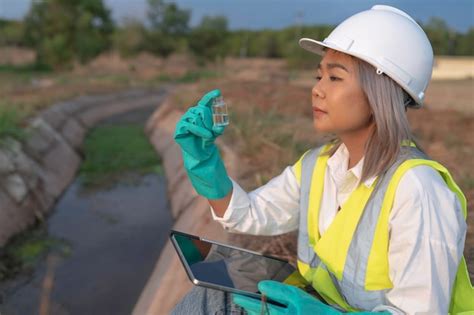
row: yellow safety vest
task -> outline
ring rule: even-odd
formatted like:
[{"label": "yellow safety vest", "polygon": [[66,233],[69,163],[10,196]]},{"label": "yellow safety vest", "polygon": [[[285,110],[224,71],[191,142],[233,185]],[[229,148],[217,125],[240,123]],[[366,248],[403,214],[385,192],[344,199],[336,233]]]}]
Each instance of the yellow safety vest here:
[{"label": "yellow safety vest", "polygon": [[[298,242],[298,269],[306,281],[313,286],[328,303],[346,311],[356,311],[362,309],[370,309],[383,303],[386,290],[393,287],[389,274],[388,252],[389,240],[389,217],[398,183],[407,170],[420,165],[427,165],[438,171],[448,186],[458,196],[465,219],[467,214],[465,197],[445,167],[434,161],[430,160],[414,146],[409,146],[389,170],[375,180],[371,187],[362,184],[357,187],[344,204],[325,234],[321,236],[318,229],[319,214],[324,185],[324,177],[329,156],[323,154],[330,146],[326,146],[308,151],[295,165],[296,176],[300,184],[300,220]],[[450,314],[474,311],[474,290],[469,278],[466,262],[463,256],[459,265],[453,289],[450,308]]]}]

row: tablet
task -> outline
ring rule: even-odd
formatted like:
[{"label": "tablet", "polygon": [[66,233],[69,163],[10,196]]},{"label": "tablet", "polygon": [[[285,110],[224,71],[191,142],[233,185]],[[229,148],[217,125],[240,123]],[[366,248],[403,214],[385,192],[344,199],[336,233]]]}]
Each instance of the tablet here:
[{"label": "tablet", "polygon": [[225,291],[244,295],[260,299],[261,295],[258,290],[257,284],[263,280],[273,280],[282,282],[290,276],[296,269],[286,261],[282,259],[247,250],[205,239],[192,235],[176,231],[172,231],[170,235],[170,239],[191,282],[196,285]]}]

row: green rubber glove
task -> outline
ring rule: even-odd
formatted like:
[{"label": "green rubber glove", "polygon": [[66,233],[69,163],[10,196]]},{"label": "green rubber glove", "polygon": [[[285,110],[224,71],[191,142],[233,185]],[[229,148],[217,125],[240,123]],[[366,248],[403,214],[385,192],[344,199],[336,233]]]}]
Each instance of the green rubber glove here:
[{"label": "green rubber glove", "polygon": [[220,90],[216,89],[205,94],[201,99],[196,106],[189,108],[176,125],[174,139],[181,147],[184,165],[190,180],[197,193],[209,199],[219,199],[225,197],[232,188],[232,183],[228,176],[217,147],[214,142],[216,138],[224,132],[225,127],[214,127],[213,125],[211,105],[214,98],[221,95]]},{"label": "green rubber glove", "polygon": [[[296,287],[279,282],[269,280],[265,280],[258,283],[259,291],[269,299],[287,306],[281,307],[268,302],[266,307],[267,311],[265,314],[276,315],[302,315],[311,314],[334,315],[339,315],[343,313],[323,303],[316,298]],[[261,301],[250,297],[234,294],[233,299],[234,303],[242,307],[251,315],[256,315],[261,314],[262,308]],[[391,314],[388,312],[354,312],[350,314],[366,315],[371,314]]]}]

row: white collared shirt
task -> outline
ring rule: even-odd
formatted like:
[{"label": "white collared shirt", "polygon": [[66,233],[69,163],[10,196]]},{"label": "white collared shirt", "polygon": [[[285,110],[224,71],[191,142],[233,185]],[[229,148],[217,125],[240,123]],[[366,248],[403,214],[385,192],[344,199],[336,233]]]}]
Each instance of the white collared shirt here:
[{"label": "white collared shirt", "polygon": [[[450,302],[451,291],[458,265],[462,256],[467,227],[457,197],[448,188],[437,171],[427,166],[417,166],[407,171],[401,179],[397,189],[389,219],[389,271],[394,287],[386,292],[387,305],[377,306],[373,311],[387,310],[397,314],[447,314]],[[246,193],[234,180],[232,197],[228,208],[222,218],[216,216],[211,209],[214,220],[219,221],[228,231],[260,235],[276,235],[296,230],[299,222],[299,184],[295,176],[293,167],[289,166],[281,174],[255,190]],[[319,228],[321,235],[327,230],[337,213],[339,207],[357,186],[362,173],[363,159],[351,169],[347,170],[349,154],[343,143],[328,161],[325,177],[324,190],[320,207]],[[363,184],[370,186],[376,177],[366,179]]]}]

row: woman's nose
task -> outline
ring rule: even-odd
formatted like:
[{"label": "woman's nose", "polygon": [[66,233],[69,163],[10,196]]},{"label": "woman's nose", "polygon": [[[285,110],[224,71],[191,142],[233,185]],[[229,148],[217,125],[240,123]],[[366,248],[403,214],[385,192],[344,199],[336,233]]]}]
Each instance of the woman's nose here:
[{"label": "woman's nose", "polygon": [[312,93],[313,97],[319,97],[324,98],[325,96],[325,95],[321,89],[319,82],[315,84],[312,89]]}]

